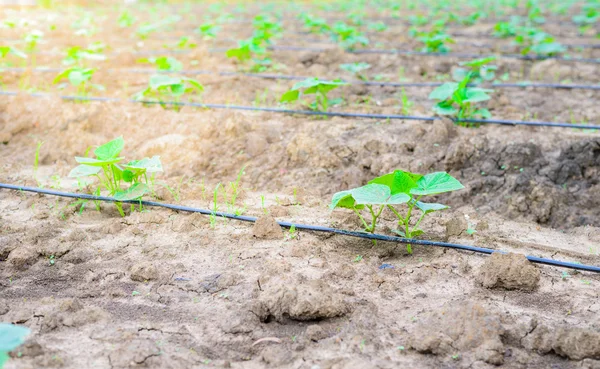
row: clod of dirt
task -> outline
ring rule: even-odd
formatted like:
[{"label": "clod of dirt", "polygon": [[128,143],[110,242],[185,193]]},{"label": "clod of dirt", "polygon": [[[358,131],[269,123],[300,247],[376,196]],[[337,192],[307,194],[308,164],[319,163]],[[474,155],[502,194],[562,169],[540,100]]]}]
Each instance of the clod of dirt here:
[{"label": "clod of dirt", "polygon": [[153,264],[149,263],[141,263],[134,265],[131,269],[130,276],[131,280],[135,281],[142,282],[158,279],[159,275],[157,268]]},{"label": "clod of dirt", "polygon": [[90,307],[88,308],[81,308],[77,311],[67,310],[55,312],[45,316],[41,325],[41,332],[46,333],[64,327],[80,327],[89,324],[95,323],[105,319],[107,316],[106,312],[97,307]]},{"label": "clod of dirt", "polygon": [[504,360],[504,348],[501,338],[505,330],[501,323],[500,318],[495,314],[489,312],[479,304],[470,302],[458,302],[450,305],[445,309],[432,312],[418,323],[411,338],[411,346],[420,353],[431,353],[437,355],[448,355],[459,351],[464,354],[468,351],[472,351],[476,358],[491,364],[498,365],[502,364]]},{"label": "clod of dirt", "polygon": [[327,337],[327,333],[318,325],[314,324],[316,325],[312,325],[308,326],[305,332],[306,338],[313,341],[318,341],[323,339]]},{"label": "clod of dirt", "polygon": [[23,246],[11,251],[8,257],[8,261],[17,269],[22,270],[26,269],[35,264],[39,256],[37,252],[31,248]]},{"label": "clod of dirt", "polygon": [[600,359],[600,332],[594,330],[582,328],[553,327],[549,327],[542,325],[538,325],[533,332],[526,336],[522,341],[523,346],[531,350],[535,350],[543,354],[553,352],[561,356],[565,356],[572,360],[595,359]]},{"label": "clod of dirt", "polygon": [[457,134],[456,126],[454,124],[450,119],[446,118],[442,118],[440,119],[436,119],[433,123],[427,134],[427,143],[434,143],[438,144],[447,142]]},{"label": "clod of dirt", "polygon": [[253,227],[252,232],[254,237],[261,239],[282,239],[282,233],[281,226],[277,223],[273,217],[269,215],[265,215],[257,219]]},{"label": "clod of dirt", "polygon": [[446,222],[446,239],[450,239],[452,237],[456,237],[460,236],[464,232],[465,232],[468,226],[467,222],[463,216],[458,215]]},{"label": "clod of dirt", "polygon": [[210,293],[216,293],[223,290],[227,288],[235,285],[240,278],[238,275],[229,273],[220,273],[207,276],[201,281],[200,286],[202,291]]},{"label": "clod of dirt", "polygon": [[342,316],[348,313],[350,310],[342,295],[330,287],[328,284],[321,280],[312,280],[295,286],[285,285],[279,285],[262,293],[260,299],[252,309],[262,322],[266,322],[274,319],[280,322],[284,322],[288,319],[301,321],[318,320]]},{"label": "clod of dirt", "polygon": [[479,276],[479,280],[482,285],[487,288],[501,288],[509,290],[520,290],[531,291],[537,288],[540,278],[540,270],[526,259],[525,255],[513,253],[505,254],[494,252],[486,261],[480,269]]}]

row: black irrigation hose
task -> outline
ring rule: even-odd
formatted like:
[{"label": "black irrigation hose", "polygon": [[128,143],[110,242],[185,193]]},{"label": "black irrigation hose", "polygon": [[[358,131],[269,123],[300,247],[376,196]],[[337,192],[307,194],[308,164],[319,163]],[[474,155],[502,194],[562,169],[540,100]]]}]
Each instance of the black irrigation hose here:
[{"label": "black irrigation hose", "polygon": [[[62,99],[72,101],[89,101],[112,102],[126,101],[134,103],[177,106],[188,106],[200,108],[240,110],[245,111],[257,111],[277,113],[304,115],[370,119],[385,120],[406,120],[429,121],[434,121],[438,118],[432,117],[410,116],[404,115],[388,114],[349,113],[300,110],[278,108],[243,106],[237,105],[185,102],[136,100],[132,99],[124,100],[118,98],[98,97],[66,96],[57,96]],[[459,122],[482,124],[493,124],[515,126],[549,127],[560,128],[574,128],[581,129],[600,130],[600,125],[571,124],[571,123],[503,120],[487,119],[463,119]],[[55,95],[39,93],[25,94],[34,97],[54,97]],[[19,92],[9,91],[0,91],[0,95],[13,96],[19,95]]]},{"label": "black irrigation hose", "polygon": [[[224,218],[254,223],[257,219],[256,217],[242,216],[221,212],[214,212],[209,210],[151,201],[139,200],[119,201],[113,198],[109,197],[63,192],[45,189],[0,183],[0,188],[19,191],[23,191],[55,196],[95,201],[112,202],[118,202],[165,208],[178,211],[198,213],[205,215],[212,215]],[[366,239],[417,245],[426,246],[433,246],[475,252],[489,255],[495,252],[507,253],[503,251],[473,246],[425,240],[411,239],[385,235],[343,230],[329,227],[301,224],[290,222],[277,222],[281,227],[290,228],[293,226],[296,230],[302,230],[337,234],[347,236]],[[525,256],[530,261],[535,263],[592,272],[600,273],[600,267],[537,257],[533,256]]]},{"label": "black irrigation hose", "polygon": [[[209,75],[232,76],[242,76],[265,79],[298,80],[304,80],[311,77],[305,76],[252,73],[225,71],[195,70],[181,70],[171,73],[178,73],[186,75]],[[534,83],[524,82],[522,83],[493,83],[489,85],[494,88],[538,88],[565,89],[600,90],[600,85],[561,84],[545,83]],[[396,82],[374,81],[352,80],[342,80],[345,82],[356,85],[379,86],[404,87],[434,87],[441,86],[443,82]],[[123,69],[107,69],[108,72],[124,72],[136,74],[167,73],[171,72],[164,71],[159,71],[152,69],[134,69],[125,68]],[[30,69],[35,72],[48,72],[57,73],[64,70],[60,68],[40,68]],[[28,70],[25,68],[3,68],[4,71],[17,72],[23,72]]]},{"label": "black irrigation hose", "polygon": [[[596,64],[600,64],[600,58],[576,58],[564,56],[545,56],[531,55],[509,54],[485,55],[478,54],[458,53],[429,52],[406,50],[381,49],[359,49],[355,50],[346,50],[346,52],[353,54],[383,54],[402,55],[451,57],[462,58],[481,58],[487,56],[495,56],[498,58],[505,58],[531,61],[548,60],[556,60],[568,62],[575,62]],[[284,51],[303,51],[324,52],[332,48],[318,48],[297,46],[279,45],[281,46],[273,45],[268,49]],[[222,51],[222,49],[213,49],[210,51]]]}]

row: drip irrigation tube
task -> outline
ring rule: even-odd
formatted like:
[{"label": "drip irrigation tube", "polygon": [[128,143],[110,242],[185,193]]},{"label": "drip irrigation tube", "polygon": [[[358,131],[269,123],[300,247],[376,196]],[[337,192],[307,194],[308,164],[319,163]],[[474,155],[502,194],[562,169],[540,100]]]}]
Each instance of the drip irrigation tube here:
[{"label": "drip irrigation tube", "polygon": [[[381,49],[361,49],[357,50],[346,50],[346,52],[353,54],[385,54],[402,55],[451,57],[462,58],[480,58],[488,56],[495,56],[498,58],[505,58],[536,61],[549,59],[570,62],[574,62],[600,64],[600,58],[576,58],[564,56],[544,56],[530,55],[508,54],[484,55],[478,54],[456,53],[427,52],[407,50]],[[329,50],[328,48],[317,48],[297,46],[280,45],[280,46],[272,45],[274,46],[268,47],[273,50],[290,51],[304,51],[323,52]],[[221,49],[213,49],[210,51],[221,51]]]},{"label": "drip irrigation tube", "polygon": [[[125,101],[135,103],[159,105],[184,106],[215,109],[226,109],[248,111],[257,111],[277,113],[306,115],[313,116],[321,116],[389,120],[406,120],[429,121],[435,121],[437,117],[430,117],[412,116],[392,114],[376,114],[333,112],[315,111],[262,107],[243,106],[237,105],[186,102],[135,100],[131,99],[125,100],[117,98],[99,97],[63,96],[57,96],[62,99],[72,101],[85,101],[116,102]],[[560,128],[568,128],[600,130],[600,125],[570,124],[572,123],[550,122],[522,121],[486,119],[461,119],[460,122],[483,124],[493,124],[515,126],[549,127]],[[26,94],[33,97],[55,97],[56,95],[37,93]],[[9,91],[0,91],[0,95],[13,96],[19,95],[19,92]]]},{"label": "drip irrigation tube", "polygon": [[[174,72],[164,71],[159,71],[152,69],[138,69],[134,68],[114,69],[107,69],[108,72],[123,72],[135,74],[170,73],[178,73],[186,75],[209,75],[232,76],[241,76],[264,79],[296,80],[300,81],[312,77],[306,76],[267,74],[226,71],[194,70],[182,70]],[[600,90],[600,85],[563,84],[545,83],[516,82],[518,83],[491,83],[489,87],[498,88],[536,88],[565,89]],[[341,80],[348,83],[357,85],[378,86],[405,87],[434,87],[441,86],[443,82],[395,82],[375,81],[353,80]],[[64,70],[60,68],[49,68],[42,67],[31,69],[34,72],[47,73],[45,72],[58,73]],[[28,70],[25,68],[10,67],[2,69],[5,71],[14,72],[23,72]]]},{"label": "drip irrigation tube", "polygon": [[[22,186],[0,183],[0,188],[18,191],[23,191],[47,195],[87,200],[109,202],[118,202],[165,208],[178,211],[198,213],[205,215],[213,215],[224,218],[241,221],[250,222],[256,222],[257,218],[248,216],[240,216],[228,213],[220,212],[214,212],[209,210],[151,201],[139,200],[119,201],[111,197],[97,196],[57,191],[32,187]],[[281,227],[288,228],[294,226],[296,230],[302,230],[337,234],[347,236],[359,238],[425,246],[433,246],[475,252],[489,255],[495,252],[507,253],[503,251],[473,246],[442,242],[412,239],[383,235],[344,230],[322,226],[302,224],[290,222],[277,222]],[[600,267],[538,257],[532,256],[526,256],[529,261],[535,263],[592,272],[600,273]]]}]

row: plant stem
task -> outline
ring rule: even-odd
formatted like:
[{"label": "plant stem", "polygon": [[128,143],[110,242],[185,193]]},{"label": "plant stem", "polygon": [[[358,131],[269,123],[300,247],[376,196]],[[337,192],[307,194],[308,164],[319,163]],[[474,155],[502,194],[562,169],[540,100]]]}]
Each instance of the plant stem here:
[{"label": "plant stem", "polygon": [[353,208],[354,211],[358,216],[362,222],[366,231],[368,231],[369,227],[364,219],[360,213],[356,208]]}]

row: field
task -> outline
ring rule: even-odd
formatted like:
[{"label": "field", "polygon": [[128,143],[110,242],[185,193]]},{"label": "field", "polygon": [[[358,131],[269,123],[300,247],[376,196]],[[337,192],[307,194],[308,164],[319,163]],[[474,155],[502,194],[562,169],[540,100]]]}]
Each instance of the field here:
[{"label": "field", "polygon": [[[600,368],[600,68],[599,5],[596,0],[576,1],[367,1],[181,2],[41,2],[35,6],[1,6],[0,18],[0,323],[0,351],[0,368],[44,368],[292,368],[305,369],[412,368]],[[151,202],[187,207],[170,210]],[[326,227],[320,231],[307,230],[303,225]]]}]

